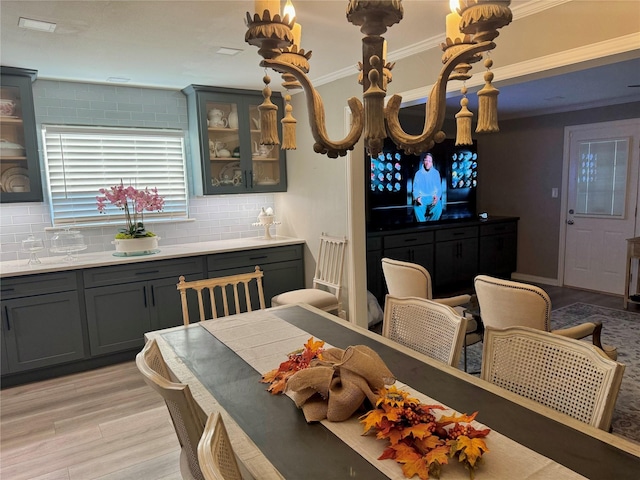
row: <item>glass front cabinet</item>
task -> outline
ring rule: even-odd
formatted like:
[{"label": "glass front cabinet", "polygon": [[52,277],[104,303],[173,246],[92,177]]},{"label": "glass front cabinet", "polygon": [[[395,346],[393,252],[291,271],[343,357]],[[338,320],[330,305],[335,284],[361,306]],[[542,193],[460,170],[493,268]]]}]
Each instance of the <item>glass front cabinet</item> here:
[{"label": "glass front cabinet", "polygon": [[0,71],[0,202],[5,203],[12,202],[43,201],[42,193],[37,142],[36,126],[33,100],[32,83],[36,77],[37,71],[1,66]]},{"label": "glass front cabinet", "polygon": [[[218,194],[286,191],[286,164],[285,153],[277,146],[260,145],[260,113],[258,109],[263,100],[262,92],[257,91],[241,90],[192,85],[182,90],[187,95],[190,139],[194,167],[194,184],[202,177],[202,185],[194,185],[196,194],[213,195]],[[280,120],[283,114],[283,105],[281,95],[273,93],[271,99],[278,107],[278,123],[279,137],[282,138]]]}]

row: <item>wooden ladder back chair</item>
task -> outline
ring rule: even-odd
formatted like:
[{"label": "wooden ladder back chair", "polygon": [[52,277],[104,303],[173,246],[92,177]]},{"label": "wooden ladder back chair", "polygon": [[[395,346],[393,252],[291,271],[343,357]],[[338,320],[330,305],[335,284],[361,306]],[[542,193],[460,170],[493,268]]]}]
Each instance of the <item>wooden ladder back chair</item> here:
[{"label": "wooden ladder back chair", "polygon": [[387,294],[385,301],[382,335],[403,345],[449,365],[457,367],[465,338],[467,320],[450,307],[430,300],[416,297],[395,297]]},{"label": "wooden ladder back chair", "polygon": [[609,430],[613,411],[621,383],[625,366],[604,355],[597,347],[585,342],[528,327],[511,327],[500,330],[489,326],[485,330],[481,378],[500,387],[549,407],[600,429]]},{"label": "wooden ladder back chair", "polygon": [[593,345],[600,349],[614,361],[617,357],[617,350],[614,346],[602,345],[601,340],[602,323],[598,322],[586,322],[572,327],[556,330],[551,330],[551,315],[552,305],[548,294],[541,288],[534,285],[507,280],[479,274],[474,281],[474,285],[480,310],[480,314],[483,324],[487,326],[500,329],[515,326],[522,326],[536,329],[575,339],[580,339],[591,336]]},{"label": "wooden ladder back chair", "polygon": [[187,294],[188,289],[196,290],[197,295],[200,321],[204,321],[206,317],[205,303],[203,292],[208,292],[209,305],[211,309],[212,318],[219,318],[218,310],[220,306],[216,299],[216,291],[218,292],[222,301],[223,317],[230,314],[230,295],[234,309],[233,313],[252,312],[251,282],[254,281],[257,287],[259,309],[265,309],[265,302],[262,281],[264,272],[256,265],[254,272],[186,282],[184,276],[180,276],[177,286],[181,296],[183,319],[185,325],[190,324],[189,317]]},{"label": "wooden ladder back chair", "polygon": [[203,435],[198,445],[198,456],[201,469],[204,476],[205,480],[243,480],[242,474],[226,429],[222,417],[218,412],[210,415],[205,426]]},{"label": "wooden ladder back chair", "polygon": [[313,288],[300,289],[287,292],[274,296],[271,300],[271,306],[278,306],[299,303],[306,303],[327,312],[335,313],[344,319],[341,299],[342,281],[347,239],[343,237],[333,237],[323,233],[320,238],[320,244],[313,281]]},{"label": "wooden ladder back chair", "polygon": [[204,480],[198,461],[197,447],[203,432],[206,420],[206,416],[194,399],[188,385],[173,382],[161,352],[155,340],[148,341],[142,350],[136,357],[136,364],[146,383],[163,397],[170,415],[181,447],[180,466],[182,476],[186,479],[192,479]]}]

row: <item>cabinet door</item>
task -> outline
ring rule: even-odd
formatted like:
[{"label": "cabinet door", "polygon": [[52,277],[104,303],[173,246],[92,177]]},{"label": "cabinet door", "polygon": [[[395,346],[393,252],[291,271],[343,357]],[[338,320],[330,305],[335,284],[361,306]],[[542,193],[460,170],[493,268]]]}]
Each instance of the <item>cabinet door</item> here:
[{"label": "cabinet door", "polygon": [[[176,287],[178,280],[174,277],[149,282],[148,291],[150,296],[149,301],[150,308],[151,330],[155,330],[173,327],[183,325],[182,309],[180,295]],[[199,310],[198,306],[197,295],[194,290],[188,290],[187,296],[190,321],[195,322],[199,317]],[[203,274],[186,275],[186,281],[200,280],[204,278]]]},{"label": "cabinet door", "polygon": [[434,286],[439,288],[452,286],[466,287],[472,288],[473,278],[477,275],[478,265],[478,238],[471,238],[454,241],[438,242],[436,246]]},{"label": "cabinet door", "polygon": [[16,299],[3,302],[3,339],[6,345],[7,369],[11,373],[54,365],[84,358],[85,354],[83,343],[82,324],[77,292],[64,292]]},{"label": "cabinet door", "polygon": [[510,279],[511,274],[517,267],[517,234],[513,233],[487,236],[480,237],[479,273]]},{"label": "cabinet door", "polygon": [[[194,148],[193,157],[201,160],[200,166],[203,186],[202,190],[205,195],[234,193],[286,191],[286,174],[285,153],[276,146],[260,145],[260,113],[258,109],[263,100],[262,92],[256,91],[207,87],[192,85],[182,90],[187,96],[190,127],[190,137]],[[281,138],[282,99],[279,94],[273,93],[271,100],[278,108],[277,132]]]},{"label": "cabinet door", "polygon": [[424,244],[409,247],[385,248],[384,253],[385,257],[391,258],[396,260],[405,261],[418,264],[427,269],[433,277],[434,273],[433,269],[434,265],[433,256],[434,252],[434,248],[433,244]]},{"label": "cabinet door", "polygon": [[150,285],[146,282],[118,285],[85,289],[85,296],[90,346],[92,355],[98,355],[128,350],[142,347],[144,343],[144,333],[151,330],[149,307]]},{"label": "cabinet door", "polygon": [[2,67],[0,78],[0,129],[2,133],[0,143],[0,202],[10,202],[43,201],[41,185],[34,108],[33,104],[32,83],[36,75],[36,71]]},{"label": "cabinet door", "polygon": [[304,265],[302,260],[297,260],[263,265],[264,274],[263,283],[265,302],[267,308],[271,306],[271,297],[285,292],[304,288]]}]

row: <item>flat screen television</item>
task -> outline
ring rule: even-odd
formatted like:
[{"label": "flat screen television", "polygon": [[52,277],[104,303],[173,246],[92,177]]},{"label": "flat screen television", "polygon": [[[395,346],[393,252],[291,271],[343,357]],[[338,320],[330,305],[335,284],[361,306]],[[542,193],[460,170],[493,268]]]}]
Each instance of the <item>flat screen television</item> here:
[{"label": "flat screen television", "polygon": [[476,217],[476,200],[478,155],[476,142],[470,146],[455,146],[454,139],[446,139],[423,155],[407,155],[387,139],[381,154],[375,158],[369,156],[371,174],[367,176],[366,195],[367,227],[369,231],[387,230],[434,223],[448,223]]}]

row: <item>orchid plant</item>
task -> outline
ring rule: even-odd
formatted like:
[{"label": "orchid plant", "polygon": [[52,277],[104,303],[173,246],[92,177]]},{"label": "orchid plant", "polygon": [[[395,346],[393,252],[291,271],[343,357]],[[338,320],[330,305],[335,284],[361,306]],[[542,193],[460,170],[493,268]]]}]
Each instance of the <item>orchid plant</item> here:
[{"label": "orchid plant", "polygon": [[144,229],[143,216],[144,211],[161,211],[164,206],[164,200],[158,193],[157,188],[149,189],[137,189],[132,186],[125,187],[121,180],[121,184],[113,186],[108,189],[102,188],[98,191],[103,195],[96,197],[98,211],[104,214],[108,202],[120,209],[124,211],[126,227],[120,229],[116,237],[120,239],[150,237],[155,236],[155,234]]}]

